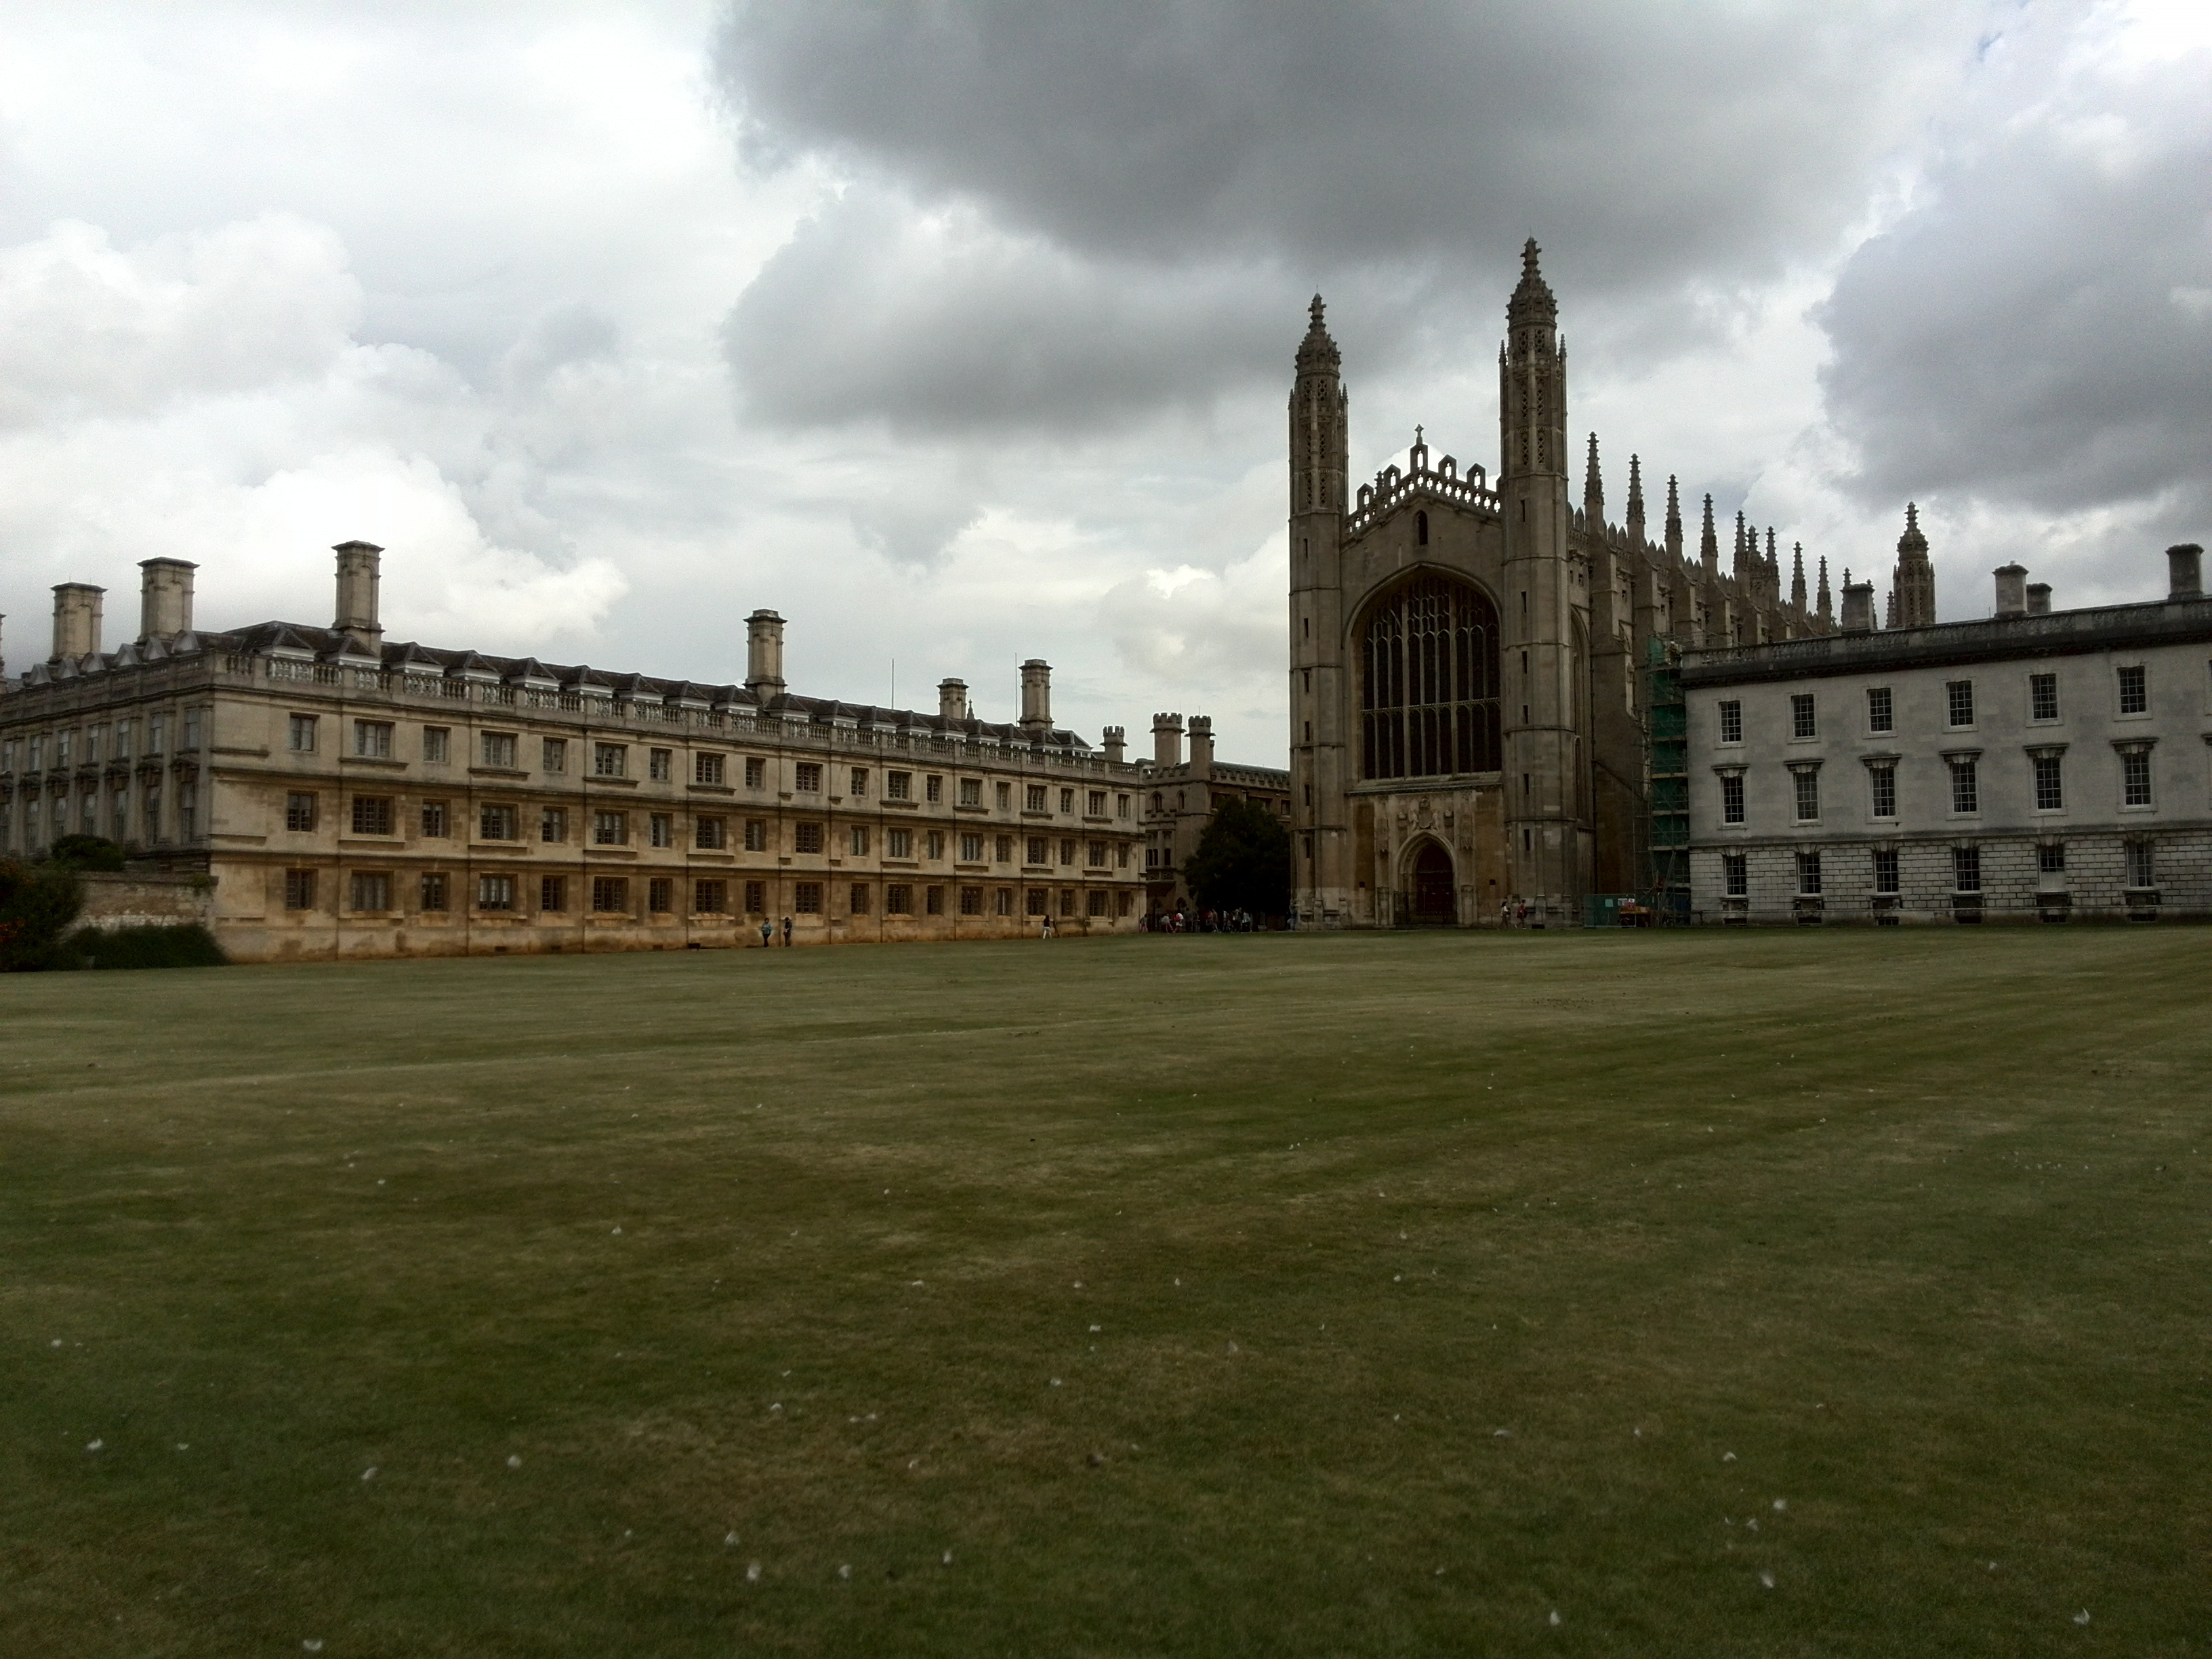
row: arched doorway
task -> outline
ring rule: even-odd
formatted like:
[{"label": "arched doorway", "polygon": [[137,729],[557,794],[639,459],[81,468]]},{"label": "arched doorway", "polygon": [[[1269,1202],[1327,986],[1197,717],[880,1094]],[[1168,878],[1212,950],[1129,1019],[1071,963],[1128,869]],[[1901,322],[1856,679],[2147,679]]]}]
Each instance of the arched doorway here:
[{"label": "arched doorway", "polygon": [[1413,860],[1411,873],[1412,921],[1415,926],[1450,927],[1458,921],[1453,861],[1447,850],[1432,840],[1421,846]]}]

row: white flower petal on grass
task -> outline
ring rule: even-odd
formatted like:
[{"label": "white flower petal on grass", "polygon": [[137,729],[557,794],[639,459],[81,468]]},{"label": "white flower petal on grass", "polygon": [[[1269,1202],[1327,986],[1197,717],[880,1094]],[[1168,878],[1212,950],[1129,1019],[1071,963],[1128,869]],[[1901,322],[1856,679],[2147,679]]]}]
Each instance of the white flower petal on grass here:
[{"label": "white flower petal on grass", "polygon": [[379,1472],[378,1467],[371,1466],[363,1471],[360,1477],[361,1481],[365,1482],[372,1480]]},{"label": "white flower petal on grass", "polygon": [[507,1467],[511,1469],[519,1469],[521,1466],[522,1461],[519,1455],[511,1454],[506,1460]]},{"label": "white flower petal on grass", "polygon": [[1554,1627],[1561,1625],[1561,1618],[1558,1611],[1554,1609],[1549,1613],[1548,1623]]},{"label": "white flower petal on grass", "polygon": [[1785,1511],[1787,1507],[1785,1499],[1778,1498],[1772,1501],[1772,1510],[1778,1513]]},{"label": "white flower petal on grass", "polygon": [[852,1569],[849,1564],[842,1564],[838,1570],[838,1576],[841,1580],[850,1580]]},{"label": "white flower petal on grass", "polygon": [[1735,1454],[1731,1451],[1724,1454],[1721,1461],[1724,1462],[1737,1461]]},{"label": "white flower petal on grass", "polygon": [[59,1338],[52,1340],[50,1344],[51,1347],[58,1349],[64,1346],[64,1340]]},{"label": "white flower petal on grass", "polygon": [[952,1552],[948,1549],[943,1553],[940,1565],[947,1568],[952,1564],[953,1559]]},{"label": "white flower petal on grass", "polygon": [[95,1438],[87,1443],[85,1449],[88,1452],[97,1453],[104,1448],[104,1439]]},{"label": "white flower petal on grass", "polygon": [[1057,1377],[1050,1379],[1049,1386],[1054,1388],[1062,1387],[1062,1380]]},{"label": "white flower petal on grass", "polygon": [[303,1650],[313,1653],[320,1651],[324,1644],[320,1638],[307,1638],[302,1641],[301,1644]]},{"label": "white flower petal on grass", "polygon": [[746,1581],[750,1583],[757,1583],[761,1577],[762,1570],[760,1563],[754,1561],[748,1565],[745,1574]]},{"label": "white flower petal on grass", "polygon": [[733,1530],[726,1533],[724,1540],[725,1547],[734,1547],[739,1543],[739,1535]]},{"label": "white flower petal on grass", "polygon": [[2074,1622],[2078,1626],[2086,1626],[2091,1622],[2091,1616],[2088,1611],[2085,1608],[2077,1613],[2074,1617]]},{"label": "white flower petal on grass", "polygon": [[1762,1571],[1759,1575],[1759,1579],[1762,1585],[1770,1589],[1775,1588],[1775,1580],[1773,1575],[1771,1571]]}]

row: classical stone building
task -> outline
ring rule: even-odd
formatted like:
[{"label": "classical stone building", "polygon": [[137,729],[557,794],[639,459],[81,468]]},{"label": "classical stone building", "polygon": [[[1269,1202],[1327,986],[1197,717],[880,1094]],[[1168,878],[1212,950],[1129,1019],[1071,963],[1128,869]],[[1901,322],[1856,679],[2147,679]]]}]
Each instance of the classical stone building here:
[{"label": "classical stone building", "polygon": [[1499,355],[1501,442],[1498,473],[1433,453],[1419,428],[1407,461],[1347,493],[1348,403],[1318,296],[1297,357],[1289,413],[1291,800],[1297,904],[1301,925],[1354,927],[1494,923],[1504,902],[1518,896],[1553,923],[1577,917],[1586,892],[1633,892],[1646,884],[1647,732],[1639,686],[1647,641],[1746,645],[1826,634],[1832,626],[1825,562],[1809,603],[1802,548],[1785,583],[1774,536],[1737,520],[1730,568],[1723,570],[1709,495],[1698,550],[1686,553],[1676,484],[1670,477],[1659,538],[1649,534],[1640,459],[1631,458],[1624,522],[1608,521],[1593,434],[1579,507],[1570,500],[1566,365],[1553,299],[1529,242]]},{"label": "classical stone building", "polygon": [[0,854],[31,854],[71,831],[121,841],[169,871],[213,877],[210,925],[240,959],[723,946],[757,942],[759,922],[790,921],[798,943],[988,937],[1036,932],[1047,915],[1062,932],[1133,930],[1142,901],[1140,775],[1110,727],[1103,755],[1052,721],[1048,665],[1022,665],[1020,720],[999,725],[975,720],[963,681],[945,680],[935,714],[860,706],[791,693],[782,676],[783,621],[769,610],[751,615],[745,682],[714,686],[386,641],[378,621],[379,548],[357,541],[337,547],[337,614],[329,628],[276,622],[204,634],[191,622],[193,565],[168,558],[145,561],[138,637],[112,653],[100,649],[102,589],[77,583],[57,587],[52,656],[0,690]]},{"label": "classical stone building", "polygon": [[2157,602],[2052,611],[2049,591],[2015,563],[1997,569],[1992,617],[1937,625],[1925,538],[1909,517],[1888,613],[1896,625],[1875,629],[1872,583],[1846,581],[1842,629],[1836,635],[1691,652],[1680,669],[1689,723],[1692,902],[1706,921],[1896,922],[2154,919],[2212,914],[2212,602],[2203,594],[2200,548],[2190,544],[2168,550],[2168,597]]},{"label": "classical stone building", "polygon": [[1290,775],[1284,770],[1219,761],[1214,757],[1211,717],[1193,716],[1188,723],[1189,756],[1183,757],[1184,720],[1179,713],[1163,713],[1153,716],[1154,756],[1144,778],[1145,875],[1148,910],[1156,916],[1197,908],[1183,872],[1214,812],[1227,800],[1243,799],[1258,803],[1287,821],[1290,811]]}]

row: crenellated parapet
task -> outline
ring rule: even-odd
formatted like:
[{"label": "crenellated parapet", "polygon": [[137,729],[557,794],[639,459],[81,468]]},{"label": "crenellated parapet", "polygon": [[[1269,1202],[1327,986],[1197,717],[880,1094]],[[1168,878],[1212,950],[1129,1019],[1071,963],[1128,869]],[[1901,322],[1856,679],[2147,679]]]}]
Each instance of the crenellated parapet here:
[{"label": "crenellated parapet", "polygon": [[1418,427],[1406,470],[1393,464],[1380,471],[1372,483],[1359,486],[1352,512],[1345,523],[1344,532],[1348,538],[1358,535],[1419,495],[1445,504],[1494,518],[1498,510],[1498,496],[1489,485],[1486,470],[1478,464],[1469,464],[1463,473],[1456,459],[1448,453],[1431,464],[1429,450]]}]

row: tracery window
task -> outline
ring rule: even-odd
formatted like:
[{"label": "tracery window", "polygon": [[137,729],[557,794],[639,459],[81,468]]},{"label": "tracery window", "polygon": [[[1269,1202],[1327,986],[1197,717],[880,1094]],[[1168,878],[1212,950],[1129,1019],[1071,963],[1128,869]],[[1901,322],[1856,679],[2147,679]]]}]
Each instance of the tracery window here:
[{"label": "tracery window", "polygon": [[1497,770],[1500,764],[1498,624],[1494,606],[1480,591],[1449,578],[1429,575],[1400,590],[1370,615],[1362,630],[1363,699],[1363,777],[1385,779]]}]

